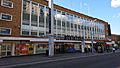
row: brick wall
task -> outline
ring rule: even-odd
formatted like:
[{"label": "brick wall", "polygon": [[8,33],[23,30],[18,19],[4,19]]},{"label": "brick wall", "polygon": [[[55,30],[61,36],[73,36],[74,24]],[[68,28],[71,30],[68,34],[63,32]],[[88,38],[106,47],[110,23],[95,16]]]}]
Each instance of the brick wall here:
[{"label": "brick wall", "polygon": [[[13,16],[12,19],[12,21],[8,21],[0,20],[0,27],[5,27],[13,29],[12,30],[11,36],[19,36],[20,32],[20,28],[19,27],[21,23],[21,6],[22,2],[21,1],[23,0],[11,0],[13,3],[13,8],[10,8],[4,7],[0,5],[0,13],[4,13],[9,14]],[[0,3],[1,5],[1,2]],[[1,1],[1,0],[0,0],[0,1]]]}]

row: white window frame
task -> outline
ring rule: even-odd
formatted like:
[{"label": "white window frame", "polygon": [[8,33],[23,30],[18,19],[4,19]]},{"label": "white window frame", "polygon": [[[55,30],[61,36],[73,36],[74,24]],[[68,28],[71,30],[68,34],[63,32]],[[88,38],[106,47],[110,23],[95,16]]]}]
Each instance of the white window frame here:
[{"label": "white window frame", "polygon": [[10,34],[1,34],[0,32],[0,35],[11,35],[11,33],[12,29],[10,28],[4,27],[0,27],[1,28],[10,29]]},{"label": "white window frame", "polygon": [[14,8],[13,7],[13,2],[5,0],[5,1],[10,2],[8,3],[12,3],[12,6],[11,7],[9,6],[3,5],[4,3],[3,2],[4,0],[1,0],[1,6],[9,8]]},{"label": "white window frame", "polygon": [[[12,21],[12,18],[13,16],[9,14],[4,13],[0,13],[0,20],[11,21]],[[2,14],[11,16],[11,19],[10,20],[4,19],[2,19],[2,15],[4,15]]]},{"label": "white window frame", "polygon": [[32,32],[36,32],[38,35],[38,30],[31,30],[31,36],[38,36],[36,35],[32,35]]},{"label": "white window frame", "polygon": [[[22,32],[21,33],[22,36],[30,36],[30,34],[30,30],[28,29],[21,29]],[[28,31],[29,33],[28,35],[23,34],[23,31]]]}]

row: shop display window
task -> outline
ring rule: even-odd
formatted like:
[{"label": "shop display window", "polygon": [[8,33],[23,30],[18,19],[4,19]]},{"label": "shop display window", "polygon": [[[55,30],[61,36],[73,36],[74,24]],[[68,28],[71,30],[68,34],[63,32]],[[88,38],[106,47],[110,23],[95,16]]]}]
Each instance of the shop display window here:
[{"label": "shop display window", "polygon": [[33,54],[33,45],[27,44],[19,44],[17,45],[16,46],[16,55],[24,55]]},{"label": "shop display window", "polygon": [[40,44],[36,46],[36,54],[39,54],[46,53],[46,51],[48,48],[48,46],[43,44]]},{"label": "shop display window", "polygon": [[3,57],[7,56],[11,56],[12,49],[12,45],[10,44],[1,44],[0,47],[0,56]]}]

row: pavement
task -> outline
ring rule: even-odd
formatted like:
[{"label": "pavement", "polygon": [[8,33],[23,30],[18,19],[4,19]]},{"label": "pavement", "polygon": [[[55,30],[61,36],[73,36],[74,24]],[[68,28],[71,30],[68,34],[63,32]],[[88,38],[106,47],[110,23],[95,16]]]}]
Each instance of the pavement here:
[{"label": "pavement", "polygon": [[[89,53],[69,53],[59,54],[55,54],[55,56],[51,57],[45,56],[47,55],[38,55],[24,56],[10,57],[4,58],[0,58],[0,68],[14,67],[15,66],[29,65],[41,63],[46,63],[50,62],[59,61],[71,59],[78,58],[82,58],[87,57],[96,56],[108,54],[111,54],[113,52],[108,53],[106,52],[104,53],[93,53],[95,54]],[[120,52],[120,50],[117,50],[116,53],[119,52]]]}]

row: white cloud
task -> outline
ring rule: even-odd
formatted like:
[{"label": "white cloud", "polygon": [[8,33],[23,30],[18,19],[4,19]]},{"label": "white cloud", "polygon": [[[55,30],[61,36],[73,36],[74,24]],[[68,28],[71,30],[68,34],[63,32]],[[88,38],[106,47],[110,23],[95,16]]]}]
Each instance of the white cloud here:
[{"label": "white cloud", "polygon": [[120,18],[120,13],[113,15],[113,18]]},{"label": "white cloud", "polygon": [[120,0],[112,0],[111,3],[111,7],[118,8],[116,7],[120,7]]},{"label": "white cloud", "polygon": [[120,13],[118,13],[117,16],[117,18],[120,18]]},{"label": "white cloud", "polygon": [[83,3],[84,6],[88,6],[88,4],[87,3]]},{"label": "white cloud", "polygon": [[117,16],[113,15],[113,19],[114,18]]}]

